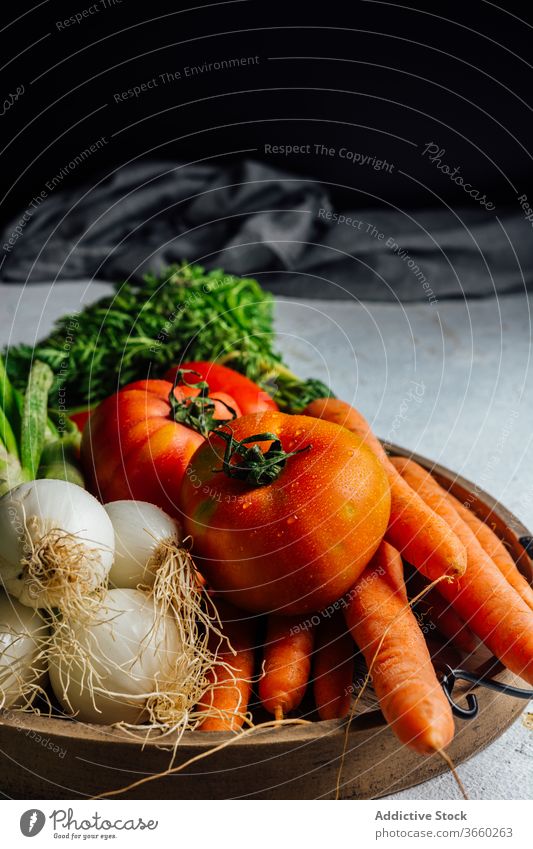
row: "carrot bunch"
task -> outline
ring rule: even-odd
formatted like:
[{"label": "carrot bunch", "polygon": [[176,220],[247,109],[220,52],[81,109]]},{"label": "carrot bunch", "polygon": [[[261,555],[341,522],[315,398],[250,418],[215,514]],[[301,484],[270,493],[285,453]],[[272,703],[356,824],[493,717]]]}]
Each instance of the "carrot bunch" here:
[{"label": "carrot bunch", "polygon": [[477,637],[514,673],[533,684],[533,591],[494,532],[438,484],[430,474],[411,460],[389,457],[364,417],[351,406],[336,398],[314,400],[303,412],[344,426],[359,436],[381,461],[389,479],[392,503],[391,516],[384,542],[355,586],[346,616],[351,633],[366,659],[382,711],[399,738],[413,748],[425,752],[444,748],[454,734],[451,714],[434,671],[416,619],[409,609],[403,577],[402,558],[415,567],[427,581],[439,583],[429,589],[426,600],[438,629],[464,652],[473,651]]},{"label": "carrot bunch", "polygon": [[[529,683],[533,683],[533,611],[511,583],[508,576],[486,551],[471,528],[459,514],[449,496],[426,470],[413,461],[402,458],[393,458],[391,462],[404,479],[436,514],[443,518],[464,546],[467,553],[467,570],[455,582],[440,584],[440,591],[467,625],[508,668]],[[512,568],[514,581],[520,576],[514,564]]]}]

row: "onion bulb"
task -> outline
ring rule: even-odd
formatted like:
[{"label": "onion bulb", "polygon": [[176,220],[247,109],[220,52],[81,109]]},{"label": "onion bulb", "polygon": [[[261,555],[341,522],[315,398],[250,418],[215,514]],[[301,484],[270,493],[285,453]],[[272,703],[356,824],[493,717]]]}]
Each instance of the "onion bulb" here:
[{"label": "onion bulb", "polygon": [[19,485],[0,499],[0,575],[7,590],[23,604],[35,608],[53,609],[58,608],[65,613],[85,606],[87,599],[95,590],[104,587],[114,556],[114,534],[111,522],[104,508],[93,496],[75,484],[51,479],[40,479]]},{"label": "onion bulb", "polygon": [[206,609],[206,598],[198,588],[191,559],[187,552],[176,549],[180,553],[177,567],[182,591],[171,605],[164,593],[161,601],[154,591],[126,588],[110,589],[91,617],[59,621],[52,636],[49,661],[51,685],[55,694],[67,713],[80,720],[101,724],[140,725],[166,733],[194,727],[205,714],[195,711],[195,707],[212,686],[216,657],[212,650],[213,636],[221,637],[214,618]]},{"label": "onion bulb", "polygon": [[157,506],[143,501],[121,500],[106,504],[105,509],[113,525],[115,536],[115,550],[114,561],[108,578],[112,585],[119,588],[136,588],[140,585],[153,586],[157,571],[168,556],[169,548],[180,544],[180,529],[178,523]]},{"label": "onion bulb", "polygon": [[57,627],[50,650],[50,680],[55,694],[67,712],[76,716],[79,720],[102,724],[122,722],[137,724],[146,715],[147,701],[155,693],[169,691],[183,647],[173,613],[161,616],[153,597],[137,589],[111,589],[92,618],[72,624],[71,628]]},{"label": "onion bulb", "polygon": [[38,613],[0,591],[0,708],[23,707],[29,706],[35,694],[41,690],[46,672],[46,644],[48,636],[48,628]]}]

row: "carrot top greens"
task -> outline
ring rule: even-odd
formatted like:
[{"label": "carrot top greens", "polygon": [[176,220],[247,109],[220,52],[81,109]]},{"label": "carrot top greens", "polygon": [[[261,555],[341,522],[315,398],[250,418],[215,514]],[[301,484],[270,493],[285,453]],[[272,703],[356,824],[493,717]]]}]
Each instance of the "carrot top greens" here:
[{"label": "carrot top greens", "polygon": [[15,387],[25,387],[32,360],[36,357],[50,366],[55,376],[50,396],[62,389],[69,411],[95,404],[132,380],[161,377],[168,367],[184,360],[216,360],[240,371],[271,393],[282,409],[300,410],[314,398],[330,394],[328,388],[318,380],[301,381],[283,365],[281,355],[274,349],[273,298],[254,279],[237,277],[217,270],[207,272],[200,266],[183,263],[167,268],[159,274],[147,273],[142,284],[127,281],[116,285],[115,292],[86,307],[76,318],[65,316],[58,320],[51,334],[35,346],[19,345],[5,351],[7,372]]}]

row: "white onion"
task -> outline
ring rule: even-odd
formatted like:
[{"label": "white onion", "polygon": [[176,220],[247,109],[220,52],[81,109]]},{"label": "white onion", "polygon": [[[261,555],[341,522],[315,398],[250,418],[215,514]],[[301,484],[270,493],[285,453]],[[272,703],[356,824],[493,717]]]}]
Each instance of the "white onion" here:
[{"label": "white onion", "polygon": [[38,613],[0,591],[0,707],[25,706],[30,700],[36,689],[42,686],[46,668],[46,662],[43,658],[43,649],[49,630]]},{"label": "white onion", "polygon": [[135,588],[141,585],[152,586],[159,566],[164,562],[169,544],[179,545],[181,535],[178,523],[157,506],[144,501],[123,500],[107,503],[105,508],[114,528],[115,538],[115,555],[109,576],[110,582],[117,588]]},{"label": "white onion", "polygon": [[137,724],[145,718],[148,699],[157,693],[163,693],[175,685],[176,672],[182,652],[182,645],[175,617],[171,611],[163,614],[152,596],[135,589],[111,589],[107,594],[92,620],[71,624],[71,630],[59,626],[53,638],[50,656],[50,680],[55,694],[67,712],[80,720],[102,724],[122,722]]},{"label": "white onion", "polygon": [[104,508],[93,496],[75,484],[51,479],[41,479],[19,485],[0,499],[0,573],[6,589],[28,607],[66,610],[105,582],[113,560],[114,550],[114,534],[112,524]]}]

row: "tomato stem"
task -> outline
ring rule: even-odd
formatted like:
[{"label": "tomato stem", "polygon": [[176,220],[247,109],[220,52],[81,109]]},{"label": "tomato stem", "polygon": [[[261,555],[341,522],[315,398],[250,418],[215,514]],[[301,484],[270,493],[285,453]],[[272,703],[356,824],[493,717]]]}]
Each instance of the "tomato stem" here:
[{"label": "tomato stem", "polygon": [[[184,375],[188,374],[202,377],[198,372],[190,369],[179,369],[176,374],[172,388],[167,399],[170,405],[170,418],[174,421],[186,425],[199,433],[206,438],[210,432],[226,421],[215,417],[215,401],[209,397],[209,385],[204,379],[196,383],[189,383]],[[180,399],[175,397],[175,391],[180,385],[199,390],[199,395]],[[219,398],[220,403],[230,412],[232,419],[236,418],[236,411]]]},{"label": "tomato stem", "polygon": [[[242,480],[254,486],[265,486],[277,479],[285,467],[288,459],[311,449],[311,444],[291,452],[285,452],[277,435],[273,433],[267,432],[250,436],[238,441],[234,437],[230,427],[229,432],[219,429],[217,433],[226,443],[221,469],[213,469],[214,472],[224,472],[228,477]],[[271,442],[268,449],[263,451],[257,442]]]}]

